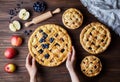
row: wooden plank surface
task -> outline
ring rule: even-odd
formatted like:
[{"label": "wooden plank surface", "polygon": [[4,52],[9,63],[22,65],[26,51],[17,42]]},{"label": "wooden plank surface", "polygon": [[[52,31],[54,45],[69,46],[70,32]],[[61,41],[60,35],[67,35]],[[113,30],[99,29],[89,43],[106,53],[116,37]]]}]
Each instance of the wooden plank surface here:
[{"label": "wooden plank surface", "polygon": [[[28,30],[30,29],[35,30],[38,26],[49,23],[54,23],[60,25],[67,30],[70,36],[71,36],[72,42],[75,47],[77,56],[77,59],[76,70],[80,78],[81,82],[120,82],[120,64],[119,66],[120,60],[120,37],[117,35],[110,29],[112,37],[112,41],[110,45],[106,51],[98,55],[97,55],[101,60],[103,65],[103,69],[100,74],[100,75],[97,76],[92,78],[89,78],[83,75],[80,69],[79,65],[81,61],[85,56],[90,55],[90,54],[85,51],[82,47],[79,41],[79,35],[84,26],[94,21],[98,21],[94,16],[89,13],[85,7],[81,4],[79,0],[43,0],[47,2],[48,7],[46,11],[50,10],[54,10],[55,8],[59,7],[63,10],[62,11],[61,13],[56,15],[50,19],[47,20],[36,25],[31,26],[30,28],[25,28],[23,25],[23,28],[21,30],[14,33],[10,31],[8,27],[9,23],[9,19],[10,15],[8,13],[9,9],[14,8],[15,8],[17,3],[18,3],[23,0],[21,0],[0,0],[0,82],[29,82],[29,77],[27,71],[25,67],[25,59],[27,55],[28,52],[27,43],[29,36],[25,36],[23,32],[24,30]],[[42,82],[71,82],[70,77],[65,65],[65,63],[63,63],[63,64],[57,67],[51,68],[44,67],[39,65],[37,65],[38,69],[38,74],[39,72],[38,78],[39,82],[40,82],[40,77],[42,80]],[[78,29],[74,30],[70,30],[65,27],[62,22],[62,20],[61,18],[64,11],[70,7],[74,7],[78,9],[83,13],[84,17],[84,21],[82,26]],[[16,48],[19,52],[19,54],[14,58],[10,60],[5,58],[3,54],[5,49],[9,47],[11,47],[10,39],[12,35],[16,35],[14,34],[22,36],[24,40],[23,46],[17,47]],[[35,13],[32,8],[33,4],[36,0],[24,0],[23,1],[24,3],[22,7],[28,9],[31,13],[32,17],[28,20],[30,20],[34,17],[40,14],[41,13]],[[17,71],[14,73],[10,74],[5,72],[4,69],[4,65],[11,62],[14,63],[17,65]],[[24,24],[26,22],[24,21],[19,20]]]}]

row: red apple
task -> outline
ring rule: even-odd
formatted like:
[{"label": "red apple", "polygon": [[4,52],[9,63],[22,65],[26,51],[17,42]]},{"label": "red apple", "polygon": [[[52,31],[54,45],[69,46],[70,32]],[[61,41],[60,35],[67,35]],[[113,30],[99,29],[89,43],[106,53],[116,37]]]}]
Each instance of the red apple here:
[{"label": "red apple", "polygon": [[9,59],[13,58],[16,54],[16,50],[13,48],[7,48],[4,53],[5,57]]},{"label": "red apple", "polygon": [[13,36],[12,36],[11,40],[11,44],[14,46],[20,46],[22,43],[22,38],[19,36],[15,35]]},{"label": "red apple", "polygon": [[5,71],[9,73],[13,73],[16,69],[16,68],[15,64],[9,63],[10,64],[6,64],[4,68]]}]

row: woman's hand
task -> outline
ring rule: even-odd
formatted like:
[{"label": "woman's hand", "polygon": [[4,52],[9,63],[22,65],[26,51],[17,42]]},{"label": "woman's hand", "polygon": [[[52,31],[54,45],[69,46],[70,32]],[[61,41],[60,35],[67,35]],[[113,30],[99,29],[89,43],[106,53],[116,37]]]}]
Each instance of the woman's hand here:
[{"label": "woman's hand", "polygon": [[80,81],[76,73],[75,69],[76,59],[75,54],[75,50],[73,46],[72,48],[72,53],[69,53],[68,56],[66,63],[66,66],[69,72],[72,82],[80,82]]},{"label": "woman's hand", "polygon": [[26,58],[26,64],[25,65],[30,76],[30,82],[36,82],[36,78],[37,70],[35,59],[30,56],[30,54],[28,54]]},{"label": "woman's hand", "polygon": [[68,70],[69,71],[70,71],[74,70],[76,62],[75,51],[74,47],[72,47],[72,52],[68,54],[68,57],[66,62],[66,66]]}]

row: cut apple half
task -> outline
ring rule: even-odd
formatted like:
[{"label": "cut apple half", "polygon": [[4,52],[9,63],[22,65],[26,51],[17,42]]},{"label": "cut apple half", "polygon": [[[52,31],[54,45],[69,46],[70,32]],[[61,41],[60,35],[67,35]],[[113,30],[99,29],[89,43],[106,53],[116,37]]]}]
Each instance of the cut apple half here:
[{"label": "cut apple half", "polygon": [[21,9],[19,13],[19,18],[23,20],[27,20],[30,16],[30,13],[25,9]]},{"label": "cut apple half", "polygon": [[14,22],[13,20],[13,22],[9,24],[9,29],[14,32],[16,32],[16,31],[21,29],[21,27],[20,22],[15,20]]}]

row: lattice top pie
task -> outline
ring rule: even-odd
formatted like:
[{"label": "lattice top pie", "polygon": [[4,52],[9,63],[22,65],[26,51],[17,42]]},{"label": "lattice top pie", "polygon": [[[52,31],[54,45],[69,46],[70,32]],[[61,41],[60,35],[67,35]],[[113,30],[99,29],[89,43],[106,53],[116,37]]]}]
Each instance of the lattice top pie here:
[{"label": "lattice top pie", "polygon": [[91,77],[98,75],[102,69],[102,65],[100,59],[94,56],[87,56],[82,60],[81,65],[81,70],[86,76]]},{"label": "lattice top pie", "polygon": [[74,29],[79,28],[82,24],[83,20],[83,16],[81,12],[78,10],[74,8],[69,8],[71,9],[67,9],[63,14],[62,19],[63,23],[66,27],[70,29]]},{"label": "lattice top pie", "polygon": [[71,40],[67,32],[61,27],[57,25],[53,24],[45,24],[47,25],[39,26],[30,37],[29,41],[28,42],[28,47],[31,55],[35,58],[38,63],[39,61],[39,65],[40,63],[41,65],[51,67],[60,65],[60,64],[66,60],[67,56],[68,53],[71,52],[71,48],[72,44],[71,45]]},{"label": "lattice top pie", "polygon": [[109,45],[111,41],[111,36],[109,31],[105,26],[100,23],[96,22],[94,22],[90,24],[85,27],[82,31],[80,35],[80,42],[83,48],[88,52],[92,54],[98,54],[106,50]]}]

